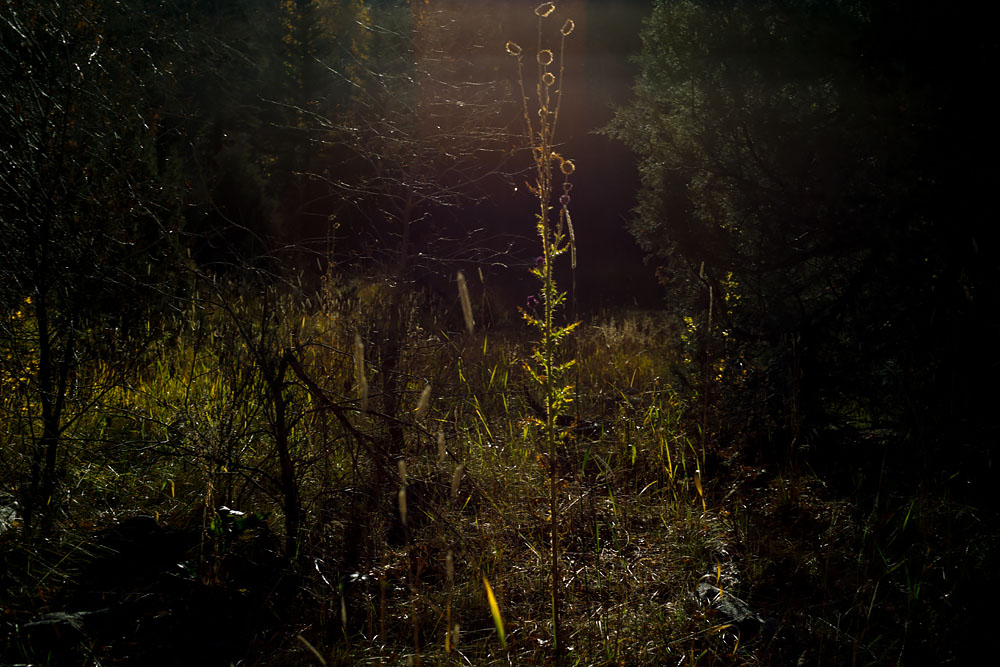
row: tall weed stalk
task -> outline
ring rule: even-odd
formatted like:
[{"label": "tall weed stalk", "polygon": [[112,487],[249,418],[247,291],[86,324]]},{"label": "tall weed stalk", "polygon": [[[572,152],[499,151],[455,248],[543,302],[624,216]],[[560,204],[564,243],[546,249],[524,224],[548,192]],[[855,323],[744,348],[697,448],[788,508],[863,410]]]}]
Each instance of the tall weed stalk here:
[{"label": "tall weed stalk", "polygon": [[[555,3],[545,1],[534,10],[538,20],[538,41],[536,50],[537,78],[535,94],[537,104],[536,121],[532,116],[525,86],[523,50],[517,43],[507,41],[506,51],[516,59],[523,114],[535,170],[535,183],[529,187],[540,205],[535,224],[543,252],[531,271],[540,281],[539,312],[521,311],[527,322],[538,331],[539,338],[526,365],[527,372],[544,396],[544,419],[535,419],[542,432],[542,440],[549,465],[551,604],[553,650],[558,664],[563,648],[560,633],[560,598],[561,578],[559,566],[559,492],[558,443],[566,437],[566,432],[557,425],[556,417],[565,412],[572,400],[573,387],[564,380],[576,360],[563,360],[559,353],[560,345],[575,328],[577,323],[557,324],[557,312],[565,304],[566,294],[559,290],[554,279],[554,267],[556,258],[569,251],[575,268],[575,238],[569,209],[571,184],[569,178],[575,169],[574,163],[556,152],[555,135],[562,100],[565,42],[574,29],[573,19],[566,19],[561,28],[558,63],[551,49],[543,48],[543,27],[546,19],[555,12]],[[562,177],[562,190],[556,215],[552,215],[556,164]]]}]

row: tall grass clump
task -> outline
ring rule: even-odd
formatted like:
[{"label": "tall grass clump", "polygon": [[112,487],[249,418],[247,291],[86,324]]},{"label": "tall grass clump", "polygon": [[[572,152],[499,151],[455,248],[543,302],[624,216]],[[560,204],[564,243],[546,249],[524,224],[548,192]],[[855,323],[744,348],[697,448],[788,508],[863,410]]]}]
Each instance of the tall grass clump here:
[{"label": "tall grass clump", "polygon": [[[529,187],[539,203],[536,226],[542,253],[532,271],[540,283],[540,315],[523,311],[524,318],[538,333],[538,340],[526,365],[527,373],[543,395],[544,419],[534,419],[541,432],[541,439],[549,465],[549,501],[552,637],[553,647],[557,662],[563,650],[560,634],[559,509],[559,477],[557,461],[557,445],[566,435],[557,425],[556,417],[565,411],[572,400],[572,387],[565,379],[575,359],[563,360],[559,354],[560,345],[575,328],[577,323],[561,324],[557,322],[557,313],[566,301],[566,294],[558,289],[554,277],[555,260],[569,250],[575,267],[575,240],[569,208],[571,187],[570,177],[575,169],[574,162],[557,153],[555,138],[563,90],[565,39],[574,31],[573,19],[566,19],[561,27],[558,63],[552,50],[543,47],[543,29],[547,19],[555,12],[555,3],[545,2],[534,9],[538,19],[536,58],[537,74],[535,97],[537,120],[533,120],[529,98],[525,89],[524,50],[517,44],[508,40],[506,50],[517,62],[523,115],[535,171],[535,185]],[[556,178],[555,165],[563,179],[556,215],[552,214]]]}]

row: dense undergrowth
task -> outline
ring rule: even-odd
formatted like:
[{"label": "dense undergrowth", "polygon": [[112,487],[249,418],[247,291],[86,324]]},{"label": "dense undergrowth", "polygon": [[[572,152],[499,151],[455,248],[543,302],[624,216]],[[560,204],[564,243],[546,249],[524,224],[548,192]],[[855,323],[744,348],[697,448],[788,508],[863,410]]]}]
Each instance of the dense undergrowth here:
[{"label": "dense undergrowth", "polygon": [[[677,304],[658,312],[609,311],[574,322],[554,278],[556,257],[569,254],[575,284],[575,236],[569,210],[575,167],[555,138],[563,81],[562,47],[576,24],[562,21],[559,57],[543,45],[542,20],[556,9],[549,1],[537,6],[539,46],[530,56],[512,40],[534,181],[541,257],[529,269],[540,285],[521,310],[525,325],[485,283],[482,260],[434,261],[410,247],[416,163],[409,140],[396,153],[404,174],[382,194],[398,204],[402,243],[348,277],[325,255],[307,287],[293,279],[279,252],[217,263],[168,244],[158,250],[169,270],[138,257],[83,253],[95,236],[67,216],[64,261],[48,256],[49,238],[60,237],[44,215],[21,220],[44,241],[10,245],[40,252],[5,293],[0,336],[0,663],[24,665],[417,665],[421,664],[724,665],[966,664],[978,651],[997,587],[998,518],[991,508],[992,442],[981,418],[941,428],[962,406],[925,419],[936,380],[964,383],[962,370],[933,355],[948,343],[893,333],[920,297],[900,299],[872,289],[836,298],[829,270],[806,258],[811,278],[793,300],[787,273],[757,292],[743,279],[691,252],[688,279],[673,283]],[[351,132],[350,146],[378,168],[368,183],[379,183],[396,138],[374,149]],[[803,296],[833,299],[819,323],[773,312],[775,302],[799,314]],[[446,295],[417,277],[425,260],[440,274],[462,264]],[[872,312],[835,316],[859,295],[871,300]],[[524,63],[538,65],[534,99],[525,94]],[[130,249],[140,237],[129,228],[110,245]],[[88,219],[103,220],[107,210],[87,199]],[[138,226],[131,205],[119,204],[122,219]],[[437,203],[455,203],[445,182]],[[408,20],[425,21],[414,2]],[[122,308],[125,297],[148,305]]]},{"label": "dense undergrowth", "polygon": [[[50,529],[25,535],[12,494],[5,503],[3,531],[3,662],[25,664],[409,664],[526,664],[550,657],[548,540],[550,462],[529,425],[541,408],[523,365],[531,347],[520,330],[457,332],[435,329],[419,298],[390,284],[338,285],[332,282],[307,304],[272,291],[252,299],[221,287],[190,310],[183,325],[158,339],[133,381],[105,388],[100,364],[82,373],[75,399],[88,407],[65,433],[68,452]],[[988,577],[996,539],[977,510],[955,492],[956,478],[926,478],[914,489],[889,473],[901,445],[890,433],[834,432],[843,452],[883,459],[883,471],[866,465],[838,478],[834,465],[812,469],[807,449],[779,462],[721,437],[724,414],[713,410],[704,439],[701,401],[678,380],[687,373],[678,327],[660,314],[615,312],[581,326],[575,344],[576,397],[558,453],[564,642],[568,664],[893,664],[955,659],[963,649],[943,644],[959,615],[975,613],[976,567]],[[5,489],[18,488],[17,446],[32,424],[13,420],[21,393],[6,391]],[[391,306],[405,325],[392,380],[385,376],[384,323]],[[369,393],[361,410],[353,333],[360,333]],[[267,382],[282,359],[289,360],[281,384],[283,418]],[[493,588],[506,637],[502,649],[483,580]],[[281,439],[287,448],[291,487],[283,486]]]}]

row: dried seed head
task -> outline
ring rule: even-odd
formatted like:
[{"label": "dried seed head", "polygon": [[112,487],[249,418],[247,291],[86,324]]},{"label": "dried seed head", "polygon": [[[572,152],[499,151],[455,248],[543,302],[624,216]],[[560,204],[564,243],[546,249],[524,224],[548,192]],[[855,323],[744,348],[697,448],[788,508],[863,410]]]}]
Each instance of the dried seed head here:
[{"label": "dried seed head", "polygon": [[399,513],[401,524],[405,527],[407,524],[407,511],[406,488],[405,486],[400,488],[398,493]]},{"label": "dried seed head", "polygon": [[464,471],[464,463],[460,463],[455,470],[451,482],[451,498],[453,501],[457,499],[459,488]]},{"label": "dried seed head", "polygon": [[[577,267],[577,254],[576,249],[575,234],[569,210],[566,206],[568,205],[568,201],[564,205],[563,211],[566,219],[570,241],[571,257],[571,267],[574,271]],[[562,195],[568,200],[569,195]]]},{"label": "dried seed head", "polygon": [[467,283],[462,270],[457,273],[457,280],[461,304],[466,327],[469,333],[472,334],[474,330],[474,321],[472,312],[471,301],[469,295]]},{"label": "dried seed head", "polygon": [[505,46],[508,54],[512,56],[519,57],[522,52],[522,48],[516,43],[512,41],[507,41]]},{"label": "dried seed head", "polygon": [[415,410],[415,417],[417,421],[422,421],[426,416],[428,410],[431,393],[431,386],[428,382],[425,386],[422,392]]},{"label": "dried seed head", "polygon": [[538,52],[537,57],[539,64],[546,66],[550,65],[554,61],[554,56],[552,51],[548,49],[543,49]]},{"label": "dried seed head", "polygon": [[446,569],[447,583],[452,586],[454,582],[454,573],[453,554],[453,550],[449,549],[446,555]]},{"label": "dried seed head", "polygon": [[554,2],[545,2],[540,5],[534,10],[536,15],[543,18],[549,16],[556,8]]},{"label": "dried seed head", "polygon": [[567,19],[562,27],[560,31],[563,36],[567,36],[572,33],[575,27],[575,22],[571,19]]},{"label": "dried seed head", "polygon": [[547,86],[552,86],[555,82],[555,76],[551,72],[547,72],[543,74],[542,79],[543,83]]},{"label": "dried seed head", "polygon": [[360,405],[360,410],[367,411],[368,393],[368,385],[365,372],[364,363],[364,346],[360,334],[356,332],[354,342],[354,355],[356,378],[358,389]]},{"label": "dried seed head", "polygon": [[575,170],[575,165],[572,160],[562,160],[560,164],[560,169],[564,175],[568,175],[572,174]]},{"label": "dried seed head", "polygon": [[446,457],[446,452],[445,437],[442,429],[439,429],[437,436],[438,456],[439,463],[443,463]]}]

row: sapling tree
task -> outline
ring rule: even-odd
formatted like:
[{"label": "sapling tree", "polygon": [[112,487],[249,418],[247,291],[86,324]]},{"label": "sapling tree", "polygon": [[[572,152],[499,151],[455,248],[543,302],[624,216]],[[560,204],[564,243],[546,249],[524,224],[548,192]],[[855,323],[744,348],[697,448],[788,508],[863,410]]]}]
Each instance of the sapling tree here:
[{"label": "sapling tree", "polygon": [[150,91],[158,80],[151,57],[135,37],[117,29],[124,9],[99,3],[17,3],[0,20],[0,163],[0,310],[5,316],[0,324],[5,422],[13,426],[0,442],[9,471],[15,476],[26,534],[49,525],[59,504],[61,480],[79,445],[91,437],[79,429],[110,389],[124,383],[156,335],[156,315],[170,293],[175,244],[169,240],[171,180],[157,172],[153,127],[144,120],[152,104]]},{"label": "sapling tree", "polygon": [[[559,353],[561,345],[575,328],[577,323],[560,324],[557,314],[566,301],[566,294],[558,289],[554,277],[555,259],[569,251],[575,269],[575,238],[569,208],[571,185],[570,178],[575,169],[575,164],[558,153],[555,138],[563,89],[565,40],[574,30],[574,20],[566,19],[562,26],[558,61],[552,50],[543,47],[544,21],[555,12],[555,3],[545,2],[534,9],[538,19],[538,43],[535,57],[537,68],[535,97],[537,121],[529,111],[534,105],[526,93],[523,50],[517,43],[507,41],[506,52],[516,58],[524,119],[535,172],[534,186],[528,185],[540,205],[536,217],[536,229],[542,253],[532,270],[540,282],[539,315],[523,311],[524,318],[538,333],[539,338],[525,369],[543,394],[544,420],[537,419],[549,464],[551,601],[553,632],[553,647],[558,663],[563,649],[560,633],[559,504],[558,443],[566,437],[566,431],[558,426],[556,418],[571,404],[573,387],[567,382],[567,373],[575,363],[574,359],[563,359]],[[555,185],[560,175],[562,180],[557,210],[553,216]]]},{"label": "sapling tree", "polygon": [[[417,1],[372,7],[366,16],[365,51],[347,59],[353,41],[337,38],[333,58],[323,61],[330,79],[349,84],[350,104],[307,116],[307,128],[317,155],[307,175],[325,186],[338,205],[330,212],[336,244],[330,260],[351,263],[378,281],[359,290],[359,349],[357,369],[371,363],[371,375],[358,374],[359,389],[371,383],[365,416],[384,435],[385,447],[373,452],[370,486],[373,500],[389,486],[389,478],[408,448],[413,399],[433,377],[416,378],[412,372],[418,311],[424,308],[423,296],[413,287],[439,275],[455,276],[459,267],[475,262],[478,255],[467,225],[457,228],[454,211],[485,196],[484,183],[500,171],[509,154],[497,82],[474,66],[476,52],[488,43],[481,18],[455,8],[439,8]],[[367,530],[368,514],[377,502],[365,503],[351,520],[358,531]]]},{"label": "sapling tree", "polygon": [[[927,412],[911,408],[937,402],[943,381],[957,389],[975,384],[953,381],[959,368],[969,368],[972,290],[965,285],[988,255],[981,253],[982,212],[992,208],[968,194],[989,191],[974,185],[990,170],[954,149],[992,135],[976,96],[985,43],[966,34],[974,24],[964,12],[940,11],[933,20],[901,2],[817,3],[799,0],[775,3],[658,2],[643,29],[634,99],[617,113],[607,132],[635,150],[642,182],[631,230],[643,249],[661,265],[658,273],[671,290],[671,305],[696,321],[713,322],[701,339],[703,389],[710,363],[728,356],[724,378],[751,390],[728,393],[727,404],[756,423],[764,439],[790,446],[822,432],[829,424],[865,423],[923,429]],[[969,49],[938,49],[938,57],[928,57],[927,43],[941,43],[956,28]],[[949,440],[957,420],[941,417]],[[951,407],[969,405],[953,391]],[[760,395],[760,405],[749,406],[747,396]]]},{"label": "sapling tree", "polygon": [[[298,466],[305,444],[303,437],[296,434],[296,427],[305,419],[307,391],[293,370],[302,365],[302,347],[297,345],[305,319],[293,314],[303,311],[303,303],[294,286],[273,282],[273,276],[260,272],[250,284],[257,288],[253,297],[243,295],[243,290],[227,288],[217,279],[205,275],[202,284],[209,295],[202,306],[220,315],[216,324],[219,347],[228,349],[228,353],[220,356],[220,370],[235,378],[249,378],[250,386],[249,397],[259,407],[257,417],[260,429],[272,446],[257,458],[239,462],[258,478],[257,482],[278,500],[283,516],[285,531],[285,555],[290,559],[296,558],[302,525],[301,482]],[[277,462],[276,471],[270,468]],[[230,382],[235,388],[239,382]]]}]

